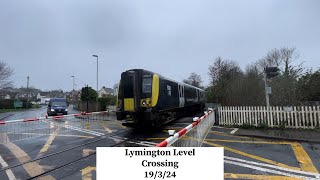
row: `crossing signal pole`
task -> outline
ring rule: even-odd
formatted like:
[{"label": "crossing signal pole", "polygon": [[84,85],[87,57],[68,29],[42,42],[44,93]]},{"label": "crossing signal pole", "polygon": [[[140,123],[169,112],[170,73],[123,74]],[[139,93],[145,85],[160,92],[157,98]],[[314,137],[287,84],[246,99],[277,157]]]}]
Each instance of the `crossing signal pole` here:
[{"label": "crossing signal pole", "polygon": [[270,93],[271,95],[271,87],[268,86],[268,79],[270,79],[279,75],[279,68],[277,67],[266,67],[264,70],[264,77],[265,87],[265,91],[266,101],[267,109],[269,109],[270,105],[269,98]]}]

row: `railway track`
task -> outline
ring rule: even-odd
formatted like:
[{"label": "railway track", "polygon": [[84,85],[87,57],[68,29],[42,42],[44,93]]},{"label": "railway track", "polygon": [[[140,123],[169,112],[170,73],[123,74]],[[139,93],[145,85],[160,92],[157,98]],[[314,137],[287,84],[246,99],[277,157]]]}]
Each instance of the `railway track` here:
[{"label": "railway track", "polygon": [[[100,136],[99,139],[92,140],[92,141],[77,145],[57,152],[53,153],[37,158],[31,160],[23,163],[21,163],[1,169],[0,172],[6,171],[6,170],[20,167],[29,163],[37,162],[37,161],[50,159],[54,158],[57,159],[61,158],[61,156],[67,153],[79,151],[88,146],[95,147],[101,146],[102,147],[115,147],[125,143],[129,143],[129,142],[133,143],[138,139],[142,137],[142,135],[131,138],[122,137],[120,136],[133,131],[130,128],[129,130],[125,130],[111,135],[108,135]],[[31,177],[28,178],[30,179],[35,179],[41,176],[44,176],[52,172],[74,164],[80,161],[90,157],[96,154],[96,152],[93,152],[88,155],[80,157],[81,158],[74,158],[65,163],[63,163],[60,165],[35,176]],[[115,143],[107,146],[102,145],[104,141],[109,140],[115,140],[119,141]],[[72,144],[71,142],[69,145]],[[137,144],[139,143],[138,141]]]}]

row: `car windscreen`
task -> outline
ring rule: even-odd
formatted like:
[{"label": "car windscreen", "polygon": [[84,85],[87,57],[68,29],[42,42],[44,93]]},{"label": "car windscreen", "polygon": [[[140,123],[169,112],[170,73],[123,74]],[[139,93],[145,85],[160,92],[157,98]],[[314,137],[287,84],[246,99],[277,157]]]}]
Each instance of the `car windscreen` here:
[{"label": "car windscreen", "polygon": [[52,101],[51,104],[51,106],[67,106],[66,102],[62,101]]}]

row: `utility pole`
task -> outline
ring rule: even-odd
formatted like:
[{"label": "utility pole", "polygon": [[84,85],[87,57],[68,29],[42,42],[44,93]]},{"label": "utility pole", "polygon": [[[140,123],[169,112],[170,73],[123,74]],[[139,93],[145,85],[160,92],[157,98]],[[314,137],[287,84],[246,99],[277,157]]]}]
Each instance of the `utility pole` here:
[{"label": "utility pole", "polygon": [[73,79],[73,86],[72,95],[73,105],[73,109],[75,109],[75,95],[74,97],[75,91],[75,76],[71,76]]},{"label": "utility pole", "polygon": [[96,76],[97,81],[96,94],[97,92],[96,101],[96,112],[98,112],[98,55],[93,55],[91,56],[96,57],[97,61],[97,78]]},{"label": "utility pole", "polygon": [[89,89],[87,84],[86,86],[86,91],[85,89],[86,93],[86,112],[88,112],[88,108],[89,108],[88,104],[89,98]]},{"label": "utility pole", "polygon": [[29,76],[27,76],[27,101],[26,108],[28,108],[29,98]]},{"label": "utility pole", "polygon": [[270,105],[269,99],[268,86],[267,79],[267,75],[268,74],[264,73],[265,90],[266,102],[267,109],[269,109]]}]

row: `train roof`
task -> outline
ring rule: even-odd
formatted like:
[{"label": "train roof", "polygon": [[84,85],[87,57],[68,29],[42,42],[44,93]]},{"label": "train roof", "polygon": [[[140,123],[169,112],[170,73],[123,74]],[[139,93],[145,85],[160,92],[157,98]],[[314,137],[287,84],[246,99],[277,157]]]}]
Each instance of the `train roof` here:
[{"label": "train roof", "polygon": [[173,82],[185,85],[186,86],[188,86],[199,90],[204,91],[203,89],[190,85],[185,83],[176,81],[169,78],[163,76],[157,73],[155,73],[151,71],[143,69],[132,69],[128,70],[125,72],[130,71],[140,70],[145,71],[152,74],[156,74],[160,76],[161,78],[172,81]]}]

